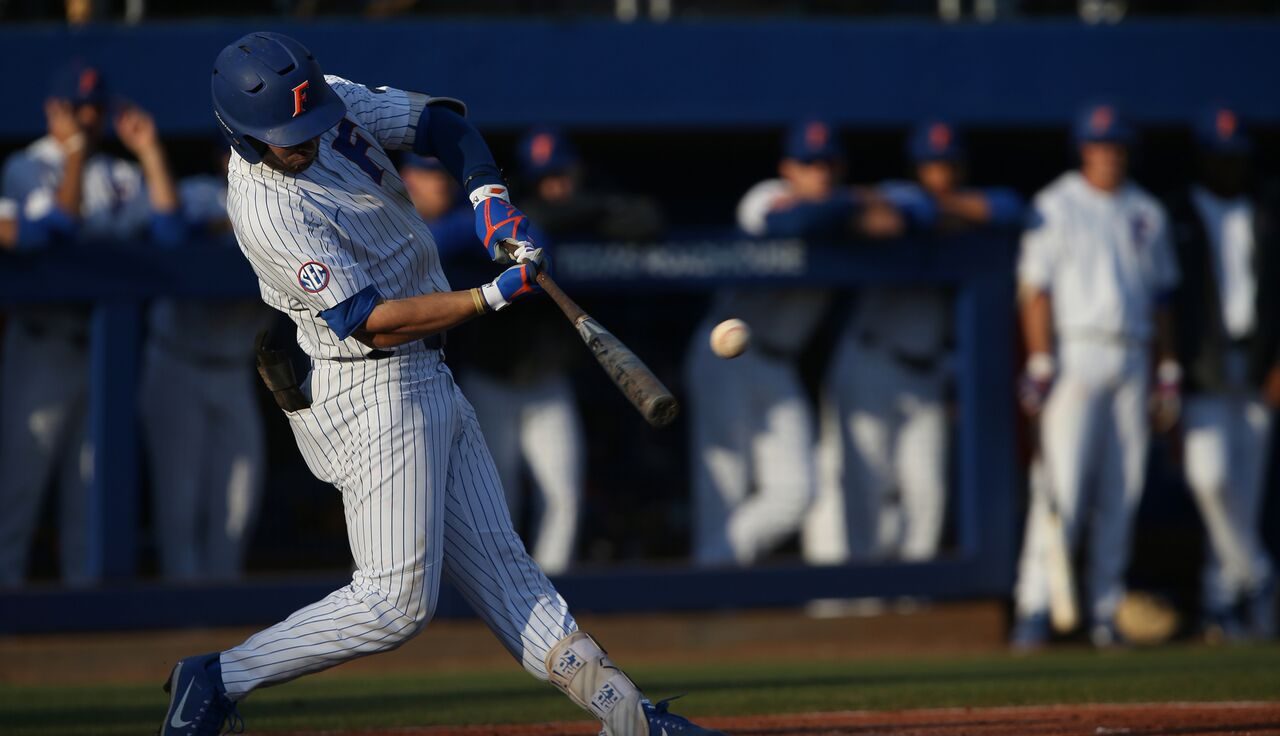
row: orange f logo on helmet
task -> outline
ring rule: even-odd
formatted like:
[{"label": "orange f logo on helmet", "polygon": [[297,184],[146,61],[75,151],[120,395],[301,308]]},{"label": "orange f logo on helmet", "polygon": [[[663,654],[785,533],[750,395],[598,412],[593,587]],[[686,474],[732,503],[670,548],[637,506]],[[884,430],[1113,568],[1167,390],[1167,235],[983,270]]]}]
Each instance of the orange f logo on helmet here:
[{"label": "orange f logo on helmet", "polygon": [[307,95],[306,90],[309,84],[309,79],[293,88],[295,108],[292,117],[296,117],[306,110],[304,106],[307,99]]}]

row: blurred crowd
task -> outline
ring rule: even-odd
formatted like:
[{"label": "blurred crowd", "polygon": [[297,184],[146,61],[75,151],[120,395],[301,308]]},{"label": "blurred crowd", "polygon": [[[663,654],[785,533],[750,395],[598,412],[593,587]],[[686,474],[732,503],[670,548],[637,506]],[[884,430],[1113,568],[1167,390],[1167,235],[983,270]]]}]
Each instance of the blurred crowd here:
[{"label": "blurred crowd", "polygon": [[[1266,0],[857,0],[650,0],[490,0],[483,11],[488,15],[611,16],[625,22],[646,19],[659,22],[681,17],[698,18],[713,16],[762,16],[933,17],[945,22],[972,20],[987,22],[1020,18],[1055,18],[1075,16],[1087,23],[1114,23],[1130,18],[1188,15],[1205,16],[1259,16],[1277,13],[1276,5]],[[307,18],[340,16],[382,19],[406,15],[475,15],[475,9],[464,0],[216,0],[65,0],[0,0],[0,19],[30,21],[65,20],[72,24],[111,21],[134,23],[158,19],[273,15],[284,17]]]},{"label": "blurred crowd", "polygon": [[[922,120],[908,136],[909,179],[857,185],[838,130],[823,120],[801,120],[785,133],[775,175],[748,188],[738,204],[736,227],[747,236],[875,243],[884,248],[989,228],[1022,233],[1016,271],[1025,362],[1015,391],[1035,436],[1026,527],[1016,587],[1014,645],[1030,649],[1048,642],[1052,535],[1062,533],[1083,558],[1081,607],[1096,645],[1120,643],[1115,624],[1153,431],[1176,444],[1209,540],[1202,581],[1203,628],[1227,639],[1274,637],[1276,577],[1260,530],[1271,416],[1280,403],[1280,255],[1276,194],[1256,185],[1249,131],[1229,107],[1215,106],[1191,123],[1199,153],[1196,178],[1152,194],[1130,178],[1128,153],[1140,135],[1117,108],[1106,103],[1087,106],[1072,127],[1078,165],[1046,185],[1029,203],[1012,189],[970,185],[965,135],[947,120]],[[692,560],[709,568],[752,565],[798,537],[801,557],[813,564],[930,560],[945,552],[954,427],[952,297],[944,287],[869,287],[846,299],[819,287],[767,288],[729,287],[716,292],[685,353]],[[254,337],[273,317],[263,304],[164,299],[149,305],[138,411],[144,437],[161,573],[171,581],[227,580],[239,577],[262,494],[265,460],[263,418],[252,363]],[[23,252],[82,238],[147,239],[166,249],[213,237],[234,248],[226,215],[225,148],[211,149],[206,174],[175,180],[151,115],[112,96],[96,68],[77,62],[58,75],[45,105],[48,133],[5,161],[0,199],[0,246]],[[581,524],[588,445],[571,371],[583,352],[548,300],[469,324],[449,336],[450,360],[479,417],[517,523],[539,563],[552,575],[573,566]],[[70,306],[15,309],[8,314],[0,371],[0,587],[22,585],[44,495],[57,489],[59,562],[67,584],[93,584],[99,574],[84,535],[93,448],[87,432],[89,308]],[[602,185],[563,130],[531,129],[518,141],[512,178],[540,241],[660,239],[669,225],[657,200]],[[478,254],[470,205],[437,160],[405,156],[399,174],[452,273],[466,273]],[[713,356],[707,339],[714,325],[736,316],[752,328],[752,348],[732,361]],[[800,355],[824,324],[836,325],[815,402],[801,377]],[[120,159],[102,150],[111,132],[132,156]]]}]

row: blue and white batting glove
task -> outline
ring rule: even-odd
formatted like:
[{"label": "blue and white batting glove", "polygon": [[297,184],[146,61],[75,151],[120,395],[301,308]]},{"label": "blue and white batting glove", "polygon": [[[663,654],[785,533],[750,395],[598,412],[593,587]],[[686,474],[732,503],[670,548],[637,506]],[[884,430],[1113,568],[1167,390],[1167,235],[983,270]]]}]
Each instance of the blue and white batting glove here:
[{"label": "blue and white batting glove", "polygon": [[538,268],[536,264],[530,262],[511,266],[492,281],[479,287],[481,295],[489,312],[498,311],[518,300],[543,291],[537,280]]},{"label": "blue and white batting glove", "polygon": [[475,225],[477,235],[493,261],[500,264],[517,263],[532,263],[539,267],[543,265],[543,250],[535,246],[530,233],[530,223],[528,217],[510,203],[506,186],[486,185],[475,190],[469,195],[475,209]]}]

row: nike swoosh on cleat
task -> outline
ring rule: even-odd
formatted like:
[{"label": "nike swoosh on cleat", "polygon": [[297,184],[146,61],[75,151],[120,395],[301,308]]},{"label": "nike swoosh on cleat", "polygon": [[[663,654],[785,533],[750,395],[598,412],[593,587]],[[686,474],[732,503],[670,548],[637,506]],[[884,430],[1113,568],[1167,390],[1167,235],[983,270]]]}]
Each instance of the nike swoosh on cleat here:
[{"label": "nike swoosh on cleat", "polygon": [[194,677],[189,682],[188,686],[176,708],[170,721],[170,726],[174,728],[183,728],[192,722],[182,720],[181,715],[185,707],[185,704],[190,692],[190,690],[194,683]]}]

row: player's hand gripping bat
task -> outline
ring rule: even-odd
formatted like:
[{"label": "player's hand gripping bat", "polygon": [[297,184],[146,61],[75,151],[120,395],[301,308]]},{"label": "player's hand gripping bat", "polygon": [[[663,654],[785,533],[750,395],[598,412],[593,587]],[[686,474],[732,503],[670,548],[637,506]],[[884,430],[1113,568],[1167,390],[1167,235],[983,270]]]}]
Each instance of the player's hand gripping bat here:
[{"label": "player's hand gripping bat", "polygon": [[547,273],[540,271],[536,277],[539,284],[566,316],[606,373],[651,426],[659,428],[669,425],[679,413],[679,404],[673,395],[641,360],[622,342],[593,318],[584,312],[558,285]]}]

